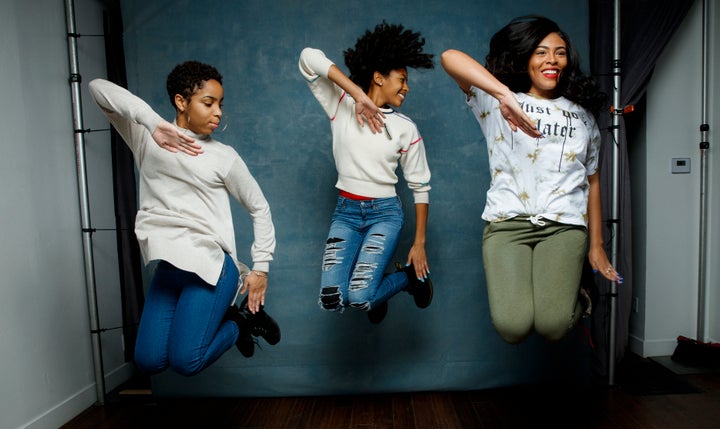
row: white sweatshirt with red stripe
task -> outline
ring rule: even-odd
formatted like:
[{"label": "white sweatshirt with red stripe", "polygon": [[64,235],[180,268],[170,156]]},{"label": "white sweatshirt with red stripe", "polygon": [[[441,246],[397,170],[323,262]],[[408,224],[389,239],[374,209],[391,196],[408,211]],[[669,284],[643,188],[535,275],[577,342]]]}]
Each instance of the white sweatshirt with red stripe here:
[{"label": "white sweatshirt with red stripe", "polygon": [[385,118],[386,132],[374,134],[368,126],[363,127],[358,123],[355,113],[355,102],[344,90],[328,79],[328,72],[333,62],[326,57],[322,51],[306,47],[300,55],[299,66],[301,74],[331,121],[333,151],[338,177],[336,188],[357,195],[374,198],[386,198],[396,196],[395,184],[399,181],[396,174],[397,166],[401,166],[404,178],[413,193],[415,203],[429,203],[430,173],[427,161],[423,141],[415,124],[410,118],[390,108],[382,108]]}]

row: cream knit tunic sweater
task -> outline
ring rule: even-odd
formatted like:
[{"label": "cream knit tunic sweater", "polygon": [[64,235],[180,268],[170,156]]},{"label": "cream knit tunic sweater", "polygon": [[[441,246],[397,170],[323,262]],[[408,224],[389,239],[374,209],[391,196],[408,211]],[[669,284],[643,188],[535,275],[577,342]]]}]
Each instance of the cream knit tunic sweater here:
[{"label": "cream knit tunic sweater", "polygon": [[250,249],[255,270],[268,271],[275,247],[275,234],[269,206],[259,186],[236,151],[206,135],[197,135],[188,130],[181,130],[197,140],[204,152],[196,157],[179,152],[173,153],[159,147],[152,138],[152,133],[162,119],[148,104],[125,89],[103,79],[95,79],[89,85],[92,97],[132,151],[139,174],[139,208],[136,219],[135,230],[145,263],[155,260],[164,260],[183,270],[194,272],[206,282],[215,286],[221,274],[225,253],[230,254],[237,265],[235,235],[228,193],[246,208],[253,221],[254,241]]}]

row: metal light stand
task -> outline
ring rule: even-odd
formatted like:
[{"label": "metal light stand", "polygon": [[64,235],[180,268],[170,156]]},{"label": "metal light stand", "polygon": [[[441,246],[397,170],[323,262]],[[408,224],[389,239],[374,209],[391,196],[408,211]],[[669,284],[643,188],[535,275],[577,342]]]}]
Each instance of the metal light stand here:
[{"label": "metal light stand", "polygon": [[[614,0],[613,9],[613,60],[612,64],[613,86],[613,99],[612,124],[613,135],[612,192],[612,200],[611,217],[614,221],[610,222],[611,234],[611,244],[610,261],[613,267],[618,267],[618,254],[619,210],[619,197],[620,155],[619,147],[621,135],[620,130],[620,122],[623,111],[621,95],[621,47],[620,43],[621,37],[621,15],[620,0]],[[610,308],[608,358],[608,384],[612,386],[615,382],[616,346],[617,312],[617,282],[611,282],[610,289]]]},{"label": "metal light stand", "polygon": [[77,168],[77,178],[80,202],[82,237],[85,267],[85,276],[94,366],[97,400],[98,405],[103,405],[105,401],[105,386],[96,292],[92,237],[87,181],[85,146],[80,86],[81,82],[81,75],[79,74],[77,40],[79,36],[76,31],[75,18],[75,9],[73,0],[65,0],[65,6],[70,73],[70,80],[73,114],[73,122],[75,141]]}]

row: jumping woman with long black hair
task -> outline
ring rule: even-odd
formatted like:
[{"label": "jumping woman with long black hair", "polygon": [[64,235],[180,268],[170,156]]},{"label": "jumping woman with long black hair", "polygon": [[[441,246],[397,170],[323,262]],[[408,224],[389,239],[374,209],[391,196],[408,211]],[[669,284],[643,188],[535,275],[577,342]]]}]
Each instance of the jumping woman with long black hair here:
[{"label": "jumping woman with long black hair", "polygon": [[569,37],[552,21],[539,15],[514,19],[492,37],[485,67],[461,51],[449,50],[442,54],[442,64],[446,71],[460,86],[485,136],[489,158],[491,181],[482,218],[486,221],[483,238],[483,257],[492,323],[500,335],[508,343],[518,343],[527,337],[533,329],[546,339],[553,341],[564,338],[590,304],[579,291],[582,268],[586,254],[592,267],[611,281],[622,282],[621,278],[611,265],[603,248],[598,163],[600,136],[595,117],[605,100],[591,79],[581,73],[579,56]]}]

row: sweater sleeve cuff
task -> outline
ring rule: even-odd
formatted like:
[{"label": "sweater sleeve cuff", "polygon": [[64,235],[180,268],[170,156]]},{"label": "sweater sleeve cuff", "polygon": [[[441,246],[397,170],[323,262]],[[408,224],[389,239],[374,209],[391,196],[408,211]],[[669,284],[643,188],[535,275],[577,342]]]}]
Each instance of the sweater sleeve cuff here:
[{"label": "sweater sleeve cuff", "polygon": [[269,262],[255,262],[253,266],[252,270],[255,271],[269,272]]},{"label": "sweater sleeve cuff", "polygon": [[427,191],[414,191],[413,193],[414,199],[414,203],[417,204],[429,204],[429,192]]},{"label": "sweater sleeve cuff", "polygon": [[151,109],[149,111],[145,112],[138,118],[138,122],[142,124],[145,128],[149,130],[152,135],[158,126],[164,119],[158,114]]}]

